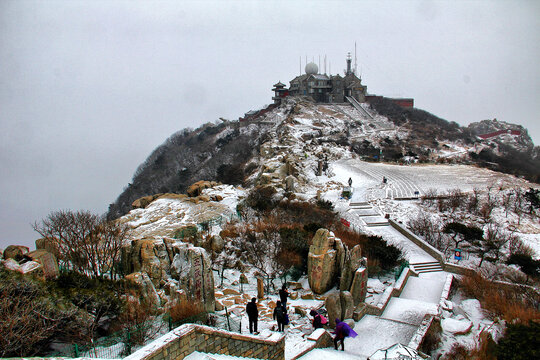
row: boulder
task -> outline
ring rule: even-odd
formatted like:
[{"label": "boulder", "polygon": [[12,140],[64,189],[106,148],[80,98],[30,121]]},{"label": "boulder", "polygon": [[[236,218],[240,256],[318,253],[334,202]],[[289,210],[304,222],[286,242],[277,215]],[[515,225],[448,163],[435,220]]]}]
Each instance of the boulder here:
[{"label": "boulder", "polygon": [[302,283],[298,282],[289,281],[288,283],[288,287],[293,290],[298,290],[303,289]]},{"label": "boulder", "polygon": [[159,296],[152,282],[147,274],[143,272],[135,272],[125,276],[125,279],[141,286],[141,293],[143,297],[143,301],[154,308],[160,307],[161,301]]},{"label": "boulder", "polygon": [[289,297],[291,300],[295,300],[298,299],[298,292],[290,292]]},{"label": "boulder", "polygon": [[341,319],[342,312],[340,294],[338,293],[332,293],[327,297],[325,302],[325,306],[327,310],[327,316],[330,327],[335,328],[335,319],[337,318]]},{"label": "boulder", "polygon": [[19,245],[10,245],[4,250],[3,257],[5,259],[13,259],[18,261],[19,260],[23,257],[23,255],[29,252],[29,248],[25,246]]},{"label": "boulder", "polygon": [[175,255],[171,265],[171,276],[179,281],[179,286],[186,291],[189,298],[201,304],[204,304],[204,311],[211,312],[215,309],[214,280],[210,259],[207,253],[203,248],[193,247],[187,244],[183,244],[177,247],[178,253]]},{"label": "boulder", "polygon": [[54,240],[55,239],[45,238],[42,238],[35,240],[36,249],[38,250],[43,249],[54,255],[57,259],[60,258],[60,254],[58,250],[58,248]]},{"label": "boulder", "polygon": [[300,296],[302,300],[314,300],[315,298],[313,294],[311,293],[306,293],[308,294],[304,294]]},{"label": "boulder", "polygon": [[220,311],[224,310],[224,307],[222,303],[218,300],[216,300],[215,303],[215,311]]},{"label": "boulder", "polygon": [[354,329],[356,323],[355,323],[354,319],[348,318],[346,318],[346,319],[342,321],[344,322],[352,329]]},{"label": "boulder", "polygon": [[56,278],[59,274],[59,269],[58,262],[55,256],[51,253],[44,249],[39,249],[28,253],[23,256],[26,258],[37,262],[42,265],[43,274],[47,279],[51,279]]},{"label": "boulder", "polygon": [[12,271],[16,271],[21,272],[21,268],[18,262],[11,258],[10,258],[3,260],[1,264],[7,269]]},{"label": "boulder", "polygon": [[341,291],[339,295],[340,295],[341,313],[340,319],[352,319],[355,306],[353,297],[349,291]]},{"label": "boulder", "polygon": [[153,195],[148,195],[150,196],[146,196],[139,198],[132,202],[132,208],[136,209],[141,208],[146,208],[156,197]]},{"label": "boulder", "polygon": [[213,237],[212,235],[210,246],[212,250],[213,251],[217,253],[221,253],[221,252],[224,248],[225,244],[224,240],[218,235],[214,235]]},{"label": "boulder", "polygon": [[217,183],[212,181],[208,181],[202,180],[195,183],[188,187],[186,191],[187,195],[191,197],[196,197],[202,194],[202,191],[205,189],[210,188],[217,185]]},{"label": "boulder", "polygon": [[226,288],[222,291],[224,295],[240,295],[240,292],[236,290],[228,288]]},{"label": "boulder", "polygon": [[177,250],[173,247],[174,241],[165,239],[163,240],[157,240],[153,238],[135,239],[129,244],[123,247],[122,252],[122,263],[123,267],[127,273],[138,272],[143,272],[147,273],[154,286],[158,287],[162,281],[166,281],[169,277],[168,275],[172,259]]},{"label": "boulder", "polygon": [[263,299],[264,297],[264,283],[262,278],[261,277],[257,277],[257,298],[259,299]]},{"label": "boulder", "polygon": [[472,328],[473,324],[469,319],[462,319],[460,320],[456,319],[448,318],[441,320],[441,324],[443,331],[451,333],[455,335],[464,335],[470,332]]},{"label": "boulder", "polygon": [[299,315],[303,317],[306,317],[307,315],[307,313],[305,309],[301,307],[297,306],[295,306],[294,309],[294,313]]},{"label": "boulder", "polygon": [[28,261],[21,265],[20,264],[20,269],[19,271],[24,274],[32,273],[37,274],[40,276],[44,273],[42,272],[43,268],[42,266],[39,262],[35,261]]},{"label": "boulder", "polygon": [[296,179],[294,178],[295,177],[290,175],[285,178],[285,191],[288,192],[294,192],[295,190],[295,185]]},{"label": "boulder", "polygon": [[242,284],[248,284],[249,282],[248,278],[247,277],[244,273],[241,273],[239,278],[239,282]]},{"label": "boulder", "polygon": [[367,287],[368,275],[367,268],[361,267],[356,270],[350,291],[354,300],[354,304],[355,306],[365,301],[366,296],[367,292]]},{"label": "boulder", "polygon": [[338,253],[334,247],[335,243],[335,238],[332,232],[325,229],[319,229],[313,238],[308,255],[308,278],[310,287],[312,291],[318,294],[321,294],[329,290],[334,284],[336,276],[337,266],[338,268],[337,261]]},{"label": "boulder", "polygon": [[362,256],[362,252],[361,247],[360,245],[355,245],[350,251],[350,263],[353,273],[361,266],[365,266],[364,259]]}]

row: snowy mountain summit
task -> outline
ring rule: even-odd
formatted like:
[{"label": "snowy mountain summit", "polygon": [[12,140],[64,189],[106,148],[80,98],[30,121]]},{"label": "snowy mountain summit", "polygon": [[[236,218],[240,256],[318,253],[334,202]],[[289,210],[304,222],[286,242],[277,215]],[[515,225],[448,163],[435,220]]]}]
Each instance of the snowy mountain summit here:
[{"label": "snowy mountain summit", "polygon": [[472,124],[466,128],[415,108],[404,108],[385,98],[376,97],[362,103],[315,103],[310,97],[288,96],[278,105],[274,104],[257,111],[251,111],[238,121],[221,121],[217,123],[208,123],[195,130],[185,129],[171,136],[164,144],[157,148],[137,170],[132,181],[109,209],[109,218],[118,218],[131,210],[133,202],[142,197],[160,193],[182,193],[193,183],[202,180],[218,181],[226,184],[251,186],[284,180],[279,174],[298,176],[298,182],[303,183],[326,168],[331,161],[353,158],[371,162],[389,162],[398,164],[425,163],[475,164],[494,170],[519,175],[536,182],[540,179],[540,160],[538,148],[534,146],[526,130],[519,126],[493,120]]}]

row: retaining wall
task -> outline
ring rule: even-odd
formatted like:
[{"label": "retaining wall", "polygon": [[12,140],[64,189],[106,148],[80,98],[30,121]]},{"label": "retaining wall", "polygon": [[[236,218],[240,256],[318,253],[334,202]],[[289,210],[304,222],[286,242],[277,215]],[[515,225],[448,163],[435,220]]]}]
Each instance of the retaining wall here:
[{"label": "retaining wall", "polygon": [[196,351],[201,352],[262,359],[281,360],[285,358],[285,336],[276,334],[269,339],[261,339],[255,336],[245,335],[219,330],[206,326],[191,324],[185,324],[175,329],[129,356],[123,359],[128,360],[153,360],[182,359],[188,355]]},{"label": "retaining wall", "polygon": [[405,268],[396,282],[393,287],[386,289],[378,303],[374,305],[362,303],[356,308],[353,314],[353,320],[358,321],[365,315],[371,315],[380,316],[384,311],[388,303],[392,297],[399,297],[405,286],[409,277],[412,276],[418,276],[409,268]]},{"label": "retaining wall", "polygon": [[425,251],[431,256],[438,260],[441,264],[445,264],[445,258],[443,254],[438,250],[432,246],[421,239],[409,230],[400,224],[393,220],[389,218],[389,223],[399,232]]}]

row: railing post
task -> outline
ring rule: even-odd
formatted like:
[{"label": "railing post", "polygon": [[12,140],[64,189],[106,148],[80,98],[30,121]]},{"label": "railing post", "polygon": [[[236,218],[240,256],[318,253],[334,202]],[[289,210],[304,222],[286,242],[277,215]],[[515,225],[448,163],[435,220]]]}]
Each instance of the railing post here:
[{"label": "railing post", "polygon": [[229,316],[228,310],[226,306],[225,308],[226,316],[227,320],[228,330],[231,331]]},{"label": "railing post", "polygon": [[132,350],[131,347],[131,335],[129,329],[127,329],[127,345],[126,343],[127,354],[130,355]]}]

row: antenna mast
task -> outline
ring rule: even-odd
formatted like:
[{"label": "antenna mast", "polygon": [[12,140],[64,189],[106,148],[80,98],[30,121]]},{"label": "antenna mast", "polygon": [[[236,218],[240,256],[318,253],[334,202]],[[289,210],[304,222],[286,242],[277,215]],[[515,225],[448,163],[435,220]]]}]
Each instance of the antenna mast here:
[{"label": "antenna mast", "polygon": [[354,70],[354,74],[357,75],[357,51],[356,40],[355,43],[355,59]]}]

